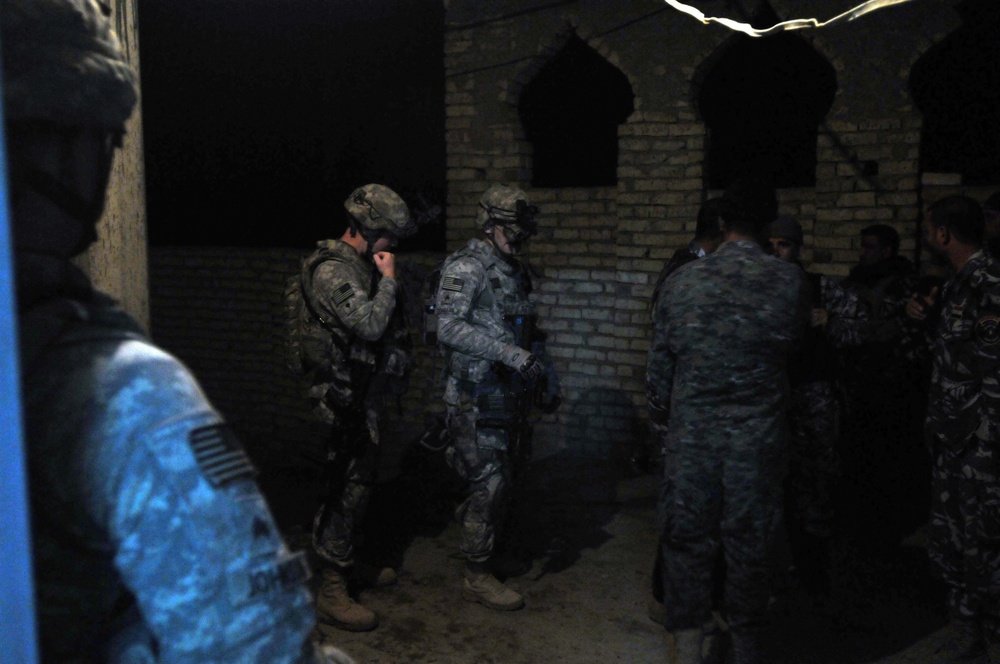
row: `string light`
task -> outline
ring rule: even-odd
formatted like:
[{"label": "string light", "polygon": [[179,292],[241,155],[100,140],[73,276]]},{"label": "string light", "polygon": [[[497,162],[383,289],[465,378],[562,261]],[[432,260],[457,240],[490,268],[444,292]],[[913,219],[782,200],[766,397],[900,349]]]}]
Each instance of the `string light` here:
[{"label": "string light", "polygon": [[821,28],[851,21],[873,11],[894,5],[910,2],[912,0],[869,0],[848,11],[826,21],[821,22],[814,18],[794,19],[778,23],[767,29],[756,29],[748,24],[721,17],[707,17],[698,9],[674,0],[664,0],[667,4],[676,9],[691,16],[705,24],[716,23],[726,26],[732,30],[744,33],[752,37],[760,37],[785,31],[813,28]]}]

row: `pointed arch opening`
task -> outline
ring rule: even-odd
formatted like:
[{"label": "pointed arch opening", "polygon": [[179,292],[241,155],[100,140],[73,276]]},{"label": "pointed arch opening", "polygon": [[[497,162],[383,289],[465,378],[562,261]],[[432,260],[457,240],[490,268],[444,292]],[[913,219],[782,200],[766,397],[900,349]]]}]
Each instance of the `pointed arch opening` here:
[{"label": "pointed arch opening", "polygon": [[533,146],[532,186],[545,188],[607,186],[616,184],[618,160],[618,126],[625,122],[634,109],[634,94],[627,77],[575,34],[572,34],[560,51],[525,85],[518,103],[518,111],[526,136]]},{"label": "pointed arch opening", "polygon": [[915,103],[924,115],[921,139],[921,172],[959,173],[965,185],[1000,185],[1000,45],[1000,15],[989,5],[996,0],[984,2],[967,2],[959,7],[963,23],[943,41],[933,47],[915,63],[910,76],[910,87]]},{"label": "pointed arch opening", "polygon": [[[816,154],[818,127],[831,108],[837,87],[836,74],[831,64],[800,36],[790,33],[780,33],[766,38],[753,38],[743,35],[734,36],[705,72],[696,102],[700,113],[708,128],[706,167],[707,186],[712,189],[723,188],[739,175],[748,172],[771,174],[777,187],[810,187],[816,184]],[[752,21],[754,25],[770,25],[780,20],[765,3]]]}]

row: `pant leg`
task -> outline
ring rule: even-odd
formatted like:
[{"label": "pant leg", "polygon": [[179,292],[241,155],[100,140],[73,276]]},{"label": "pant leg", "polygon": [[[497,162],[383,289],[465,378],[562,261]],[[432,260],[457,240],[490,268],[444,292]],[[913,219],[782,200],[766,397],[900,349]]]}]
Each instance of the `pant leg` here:
[{"label": "pant leg", "polygon": [[[376,479],[380,447],[376,410],[370,409],[366,412],[369,437],[368,444],[360,455],[337,457],[348,453],[338,439],[331,441],[328,463],[333,475],[327,478],[328,484],[335,489],[328,492],[314,519],[312,536],[314,548],[321,558],[342,567],[350,566],[354,561],[355,532],[363,517],[368,505]],[[333,437],[341,435],[335,429]]]},{"label": "pant leg", "polygon": [[462,528],[461,553],[471,562],[484,562],[492,555],[498,534],[508,506],[511,468],[502,431],[477,428],[475,408],[467,406],[449,406],[446,423],[453,442],[446,451],[446,459],[450,467],[468,483],[469,495],[456,511],[456,517]]},{"label": "pant leg", "polygon": [[663,569],[664,604],[666,608],[666,628],[671,631],[701,627],[711,615],[713,575],[720,544],[719,529],[722,507],[721,461],[719,455],[703,450],[697,452],[668,446],[664,458],[664,474],[661,483],[658,510],[660,522]]},{"label": "pant leg", "polygon": [[732,629],[751,629],[763,621],[768,606],[770,573],[775,540],[779,528],[783,495],[782,486],[786,467],[784,453],[781,445],[770,442],[760,446],[731,450],[724,462],[723,479],[723,513],[721,521],[721,537],[727,568],[724,605],[724,614]]}]

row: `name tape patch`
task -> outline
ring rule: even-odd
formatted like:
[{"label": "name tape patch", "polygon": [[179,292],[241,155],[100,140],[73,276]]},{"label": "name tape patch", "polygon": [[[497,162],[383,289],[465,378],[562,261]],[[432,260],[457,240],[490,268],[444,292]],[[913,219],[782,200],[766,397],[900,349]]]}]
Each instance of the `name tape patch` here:
[{"label": "name tape patch", "polygon": [[303,552],[298,552],[279,561],[272,561],[254,568],[230,574],[227,580],[229,596],[232,606],[240,606],[253,601],[260,601],[260,598],[282,592],[305,583],[311,576],[309,567]]}]

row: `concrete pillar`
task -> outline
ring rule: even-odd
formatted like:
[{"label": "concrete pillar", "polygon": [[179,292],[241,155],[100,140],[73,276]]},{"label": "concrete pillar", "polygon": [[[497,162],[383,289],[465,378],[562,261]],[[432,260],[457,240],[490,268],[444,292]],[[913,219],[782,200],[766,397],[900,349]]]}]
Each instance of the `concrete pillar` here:
[{"label": "concrete pillar", "polygon": [[[77,259],[79,265],[90,277],[96,288],[112,296],[148,330],[149,326],[149,300],[144,166],[141,100],[127,124],[122,148],[117,151],[108,188],[105,212],[98,226],[98,241]],[[139,72],[138,0],[112,0],[111,4],[118,36],[129,62],[135,71]]]}]

